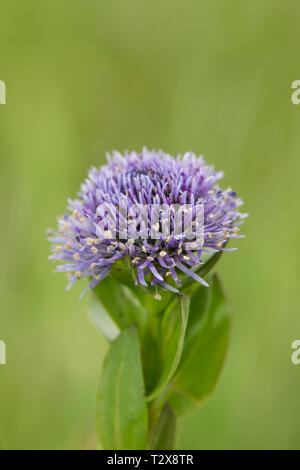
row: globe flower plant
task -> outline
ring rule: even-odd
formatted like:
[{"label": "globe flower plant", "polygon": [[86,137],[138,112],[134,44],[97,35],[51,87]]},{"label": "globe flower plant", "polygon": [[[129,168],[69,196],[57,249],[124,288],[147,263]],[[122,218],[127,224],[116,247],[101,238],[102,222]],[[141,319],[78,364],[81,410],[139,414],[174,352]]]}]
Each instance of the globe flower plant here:
[{"label": "globe flower plant", "polygon": [[86,285],[82,292],[91,291],[89,314],[94,325],[104,334],[110,345],[102,369],[97,398],[96,426],[101,449],[173,449],[175,445],[176,418],[198,406],[213,390],[219,378],[227,349],[230,324],[229,312],[220,281],[215,272],[215,265],[223,253],[232,250],[230,240],[240,238],[239,228],[247,214],[238,212],[242,202],[231,188],[222,191],[217,183],[224,175],[207,165],[203,159],[190,152],[174,157],[161,151],[149,151],[145,147],[141,153],[133,152],[122,155],[117,152],[107,156],[107,165],[91,169],[76,198],[68,201],[68,210],[59,218],[57,231],[48,231],[49,239],[52,243],[50,259],[59,263],[55,271],[68,273],[68,289],[77,281],[86,278]]}]

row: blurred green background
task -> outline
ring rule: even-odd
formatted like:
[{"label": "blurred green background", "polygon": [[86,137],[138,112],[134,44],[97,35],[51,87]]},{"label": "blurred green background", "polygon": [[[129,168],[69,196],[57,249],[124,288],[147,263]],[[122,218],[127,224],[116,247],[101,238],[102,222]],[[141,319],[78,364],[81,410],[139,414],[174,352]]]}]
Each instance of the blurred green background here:
[{"label": "blurred green background", "polygon": [[48,260],[49,246],[44,233],[64,210],[67,197],[75,195],[90,166],[103,164],[108,150],[141,149],[143,145],[173,153],[194,150],[226,173],[223,186],[231,185],[245,200],[244,209],[251,214],[243,229],[247,239],[238,241],[238,251],[224,256],[219,267],[232,308],[233,324],[230,349],[220,383],[212,396],[197,412],[182,419],[179,424],[178,449],[300,448],[300,367],[291,363],[291,341],[300,338],[299,238],[300,107],[291,103],[291,82],[300,78],[299,38],[300,2],[285,0],[224,1],[172,0],[146,2],[138,0],[76,0],[28,1],[2,0],[0,7],[1,21],[0,42],[1,60],[0,77],[7,85],[7,105],[0,105],[1,211],[1,294],[0,337],[7,345],[7,365],[0,365],[0,440],[6,449],[96,449],[94,421],[96,387],[107,344],[90,323],[86,313],[87,297],[78,302],[82,284],[65,293],[66,277],[52,274],[54,267]]}]

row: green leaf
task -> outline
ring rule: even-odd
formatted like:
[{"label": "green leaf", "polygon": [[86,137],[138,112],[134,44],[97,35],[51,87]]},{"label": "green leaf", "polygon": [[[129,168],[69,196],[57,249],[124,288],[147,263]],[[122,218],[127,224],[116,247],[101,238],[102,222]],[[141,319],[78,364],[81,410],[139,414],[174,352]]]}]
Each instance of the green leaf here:
[{"label": "green leaf", "polygon": [[[176,299],[164,313],[163,318],[156,316],[151,316],[158,318],[158,329],[153,333],[154,338],[153,345],[150,340],[146,345],[151,348],[149,355],[152,359],[152,367],[148,367],[147,361],[144,361],[144,369],[146,374],[149,369],[154,377],[157,379],[155,384],[148,396],[148,400],[150,401],[160,394],[160,393],[170,381],[175,373],[179,363],[182,353],[186,328],[188,319],[190,300],[188,296],[182,295],[178,295]],[[145,354],[147,360],[147,350]]]},{"label": "green leaf", "polygon": [[148,446],[150,450],[170,450],[174,449],[175,445],[176,425],[176,418],[174,413],[168,403],[166,403],[160,415],[156,424],[151,431]]},{"label": "green leaf", "polygon": [[[134,288],[136,289],[135,293],[138,297],[142,305],[144,306],[145,310],[152,314],[158,313],[165,309],[166,309],[174,295],[173,293],[162,288],[156,287],[153,292],[149,293],[144,291],[139,285]],[[157,294],[158,298],[155,297]]]},{"label": "green leaf", "polygon": [[[146,322],[147,314],[145,309],[139,300],[127,286],[121,284],[109,275],[97,285],[94,289],[95,296],[92,300],[89,311],[92,322],[111,342],[117,335],[117,330],[122,330],[135,323],[137,323],[139,331],[142,332]],[[97,306],[97,300],[99,303],[98,308]]]},{"label": "green leaf", "polygon": [[110,341],[115,340],[120,333],[120,326],[116,323],[114,318],[110,315],[108,313],[99,299],[95,294],[92,294],[88,309],[89,316],[94,326]]},{"label": "green leaf", "polygon": [[133,268],[130,262],[130,257],[128,256],[124,256],[126,257],[122,258],[115,262],[113,264],[110,271],[110,276],[114,277],[117,281],[122,283],[122,284],[126,285],[130,288],[134,288],[134,273]]},{"label": "green leaf", "polygon": [[[227,349],[229,339],[230,321],[229,310],[217,275],[213,275],[210,280],[210,288],[201,287],[192,298],[190,309],[190,313],[185,342],[180,365],[174,381],[174,386],[176,387],[177,401],[180,399],[180,393],[184,395],[187,402],[194,400],[198,403],[211,394],[215,387],[222,369]],[[169,399],[174,407],[175,397]]]},{"label": "green leaf", "polygon": [[114,263],[110,273],[117,281],[126,286],[139,301],[146,311],[153,313],[157,313],[165,309],[170,302],[172,294],[171,292],[159,286],[152,286],[151,283],[154,274],[150,273],[145,277],[148,287],[142,286],[141,284],[135,285],[135,282],[137,278],[136,268],[131,265],[129,255]]},{"label": "green leaf", "polygon": [[197,407],[197,403],[194,398],[195,397],[190,397],[185,393],[176,388],[174,384],[171,384],[167,393],[167,399],[169,404],[174,411],[175,415],[178,417],[182,415],[186,414],[194,410],[195,407]]},{"label": "green leaf", "polygon": [[112,344],[104,361],[98,393],[97,402],[97,433],[104,449],[115,450],[132,450],[145,449],[147,437],[147,427],[148,421],[147,406],[144,391],[144,387],[138,336],[136,327],[134,325],[121,332],[119,336]]},{"label": "green leaf", "polygon": [[120,296],[120,286],[110,275],[104,279],[94,288],[94,292],[97,297],[103,306],[104,309],[109,313],[116,324],[120,329],[124,328],[128,326],[128,320],[124,312],[124,307],[121,300],[122,294]]}]

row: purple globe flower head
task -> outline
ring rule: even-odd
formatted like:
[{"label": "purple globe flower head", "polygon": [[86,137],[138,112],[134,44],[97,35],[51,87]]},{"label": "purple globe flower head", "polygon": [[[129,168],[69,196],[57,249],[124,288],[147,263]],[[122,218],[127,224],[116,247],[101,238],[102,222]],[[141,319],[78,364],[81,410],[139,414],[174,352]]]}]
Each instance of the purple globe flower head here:
[{"label": "purple globe flower head", "polygon": [[93,288],[107,276],[115,263],[120,260],[129,258],[136,278],[136,283],[146,287],[157,285],[177,293],[180,291],[182,275],[189,276],[203,285],[207,285],[206,281],[195,272],[197,267],[201,265],[205,254],[211,252],[230,251],[235,248],[226,248],[227,240],[242,237],[238,234],[240,225],[248,214],[241,214],[238,209],[242,202],[231,188],[222,191],[216,182],[223,176],[223,172],[215,172],[213,166],[207,166],[202,157],[190,152],[174,157],[161,151],[149,151],[145,147],[141,153],[132,152],[122,155],[117,152],[107,156],[108,163],[98,169],[91,169],[75,200],[68,200],[68,211],[58,219],[58,232],[49,231],[49,239],[52,243],[50,260],[63,262],[56,267],[58,272],[64,271],[68,273],[70,287],[80,278],[89,278],[88,287]]}]

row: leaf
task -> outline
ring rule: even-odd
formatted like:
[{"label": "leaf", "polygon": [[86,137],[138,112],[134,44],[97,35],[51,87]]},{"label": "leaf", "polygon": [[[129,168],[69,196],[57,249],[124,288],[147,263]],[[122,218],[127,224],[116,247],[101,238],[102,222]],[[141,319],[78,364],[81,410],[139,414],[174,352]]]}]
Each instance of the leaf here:
[{"label": "leaf", "polygon": [[[95,297],[92,301],[89,311],[92,322],[110,341],[115,338],[117,334],[117,330],[122,330],[134,323],[137,323],[139,331],[142,331],[145,325],[147,315],[146,311],[137,297],[132,292],[129,288],[121,284],[110,276],[108,276],[99,283],[94,289]],[[96,301],[98,300],[99,304],[97,309]],[[111,321],[108,320],[110,316]],[[101,324],[103,320],[104,325]]]},{"label": "leaf", "polygon": [[166,403],[162,411],[156,424],[153,428],[150,434],[149,443],[149,450],[170,450],[174,449],[175,442],[176,428],[176,418],[174,413],[168,403]]},{"label": "leaf", "polygon": [[90,301],[88,310],[89,316],[94,326],[110,341],[112,341],[116,339],[120,332],[120,328],[115,321],[112,316],[110,316],[104,307],[102,303],[96,295],[92,294],[91,300]]},{"label": "leaf", "polygon": [[176,389],[174,384],[171,384],[167,395],[167,399],[169,404],[174,411],[175,415],[179,417],[180,415],[186,414],[190,412],[197,406],[197,402],[195,401],[194,397],[190,397],[185,393],[184,393],[177,388]]},{"label": "leaf", "polygon": [[[150,352],[155,365],[149,368],[152,373],[156,372],[157,382],[147,397],[149,401],[153,400],[164,388],[172,378],[176,371],[180,360],[183,348],[185,334],[188,318],[190,300],[188,296],[180,295],[176,299],[165,312],[162,319],[158,318],[159,323],[157,336],[155,338]],[[146,374],[148,369],[147,364],[143,363]],[[156,357],[153,353],[153,347],[155,348],[154,353],[156,352]],[[150,345],[151,348],[151,340]]]},{"label": "leaf", "polygon": [[123,284],[128,286],[130,288],[134,287],[134,275],[133,268],[130,262],[130,258],[129,256],[125,256],[117,261],[113,263],[113,264],[110,271],[110,275],[114,277],[115,279]]},{"label": "leaf", "polygon": [[138,336],[136,327],[134,325],[121,332],[119,336],[112,344],[104,361],[98,393],[97,402],[97,419],[96,423],[98,436],[104,449],[115,450],[132,450],[145,449],[147,437],[147,426],[148,422],[147,407],[144,392],[144,387]]},{"label": "leaf", "polygon": [[[150,294],[144,291],[140,286],[135,286],[136,291],[135,292],[139,299],[141,303],[148,312],[151,312],[151,314],[156,314],[167,308],[171,300],[174,296],[174,294],[160,287],[156,287],[156,290],[151,286],[154,290]],[[160,299],[155,298],[155,294],[159,295]]]},{"label": "leaf", "polygon": [[124,308],[120,298],[122,294],[120,296],[120,285],[111,277],[109,276],[104,279],[94,288],[94,292],[97,297],[102,304],[105,310],[110,314],[114,321],[121,329],[128,326],[128,321],[124,313]]},{"label": "leaf", "polygon": [[[213,275],[210,281],[210,288],[201,287],[195,294],[192,299],[191,303],[189,320],[186,333],[186,338],[181,361],[174,382],[174,386],[178,389],[177,394],[177,401],[180,393],[185,395],[189,402],[191,399],[201,403],[203,399],[211,394],[215,387],[221,372],[227,349],[229,339],[230,321],[229,310],[217,275]],[[170,398],[171,403],[174,404],[174,399]]]},{"label": "leaf", "polygon": [[[154,274],[150,273],[144,277],[147,283],[147,287],[140,284],[136,285],[137,277],[136,269],[130,264],[129,257],[127,256],[114,263],[111,269],[110,274],[117,280],[131,291],[134,296],[138,298],[141,304],[147,312],[157,313],[165,309],[170,302],[171,297],[173,294],[169,291],[157,285],[152,287],[151,282]],[[159,300],[154,296],[158,294]],[[172,280],[169,281],[172,285]]]}]

